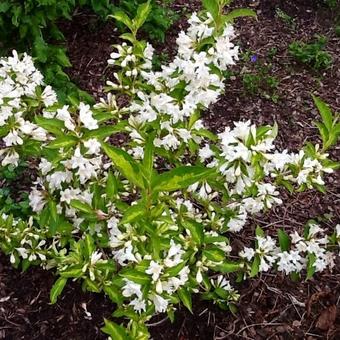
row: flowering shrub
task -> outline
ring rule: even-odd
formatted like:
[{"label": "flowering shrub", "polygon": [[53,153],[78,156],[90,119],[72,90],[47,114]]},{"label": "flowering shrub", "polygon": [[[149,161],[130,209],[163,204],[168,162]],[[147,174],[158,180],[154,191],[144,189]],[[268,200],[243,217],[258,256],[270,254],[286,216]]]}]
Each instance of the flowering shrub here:
[{"label": "flowering shrub", "polygon": [[[44,86],[41,74],[35,70],[28,55],[19,60],[16,52],[12,57],[1,60],[0,79],[1,138],[5,147],[1,151],[1,166],[17,166],[19,158],[34,157],[38,160],[38,175],[29,195],[32,216],[27,222],[3,214],[0,220],[0,242],[2,251],[9,255],[12,264],[26,269],[33,264],[54,270],[58,277],[51,291],[51,303],[56,302],[68,280],[80,280],[85,291],[104,292],[117,305],[113,317],[128,317],[130,321],[123,327],[107,320],[103,329],[113,339],[145,339],[149,337],[145,322],[158,313],[166,313],[172,321],[177,304],[181,302],[192,312],[192,293],[200,293],[203,299],[212,300],[223,309],[235,311],[239,295],[230,280],[236,275],[239,281],[273,269],[300,279],[332,267],[340,240],[340,226],[329,235],[313,221],[309,221],[302,235],[278,230],[277,239],[257,227],[255,241],[238,252],[233,243],[233,235],[244,228],[249,217],[282,202],[279,189],[283,187],[292,192],[315,188],[325,192],[323,176],[338,166],[328,158],[327,149],[336,143],[339,133],[338,119],[320,99],[314,98],[322,117],[322,122],[317,123],[322,139],[322,146],[308,143],[299,153],[277,150],[274,143],[278,126],[256,126],[248,122],[239,122],[217,135],[205,128],[199,113],[215,101],[223,91],[223,72],[238,60],[238,48],[232,41],[236,34],[230,22],[239,15],[252,15],[251,11],[239,10],[223,15],[224,0],[205,1],[206,12],[191,15],[188,31],[180,33],[177,40],[178,53],[174,60],[156,73],[151,68],[153,49],[149,43],[137,40],[137,32],[149,12],[149,3],[140,6],[134,19],[121,15],[115,15],[132,31],[121,36],[127,41],[118,45],[108,61],[116,70],[115,79],[107,82],[108,90],[130,96],[130,104],[124,108],[119,107],[112,92],[93,107],[83,103],[64,106],[57,103],[53,89]],[[124,134],[126,141],[118,148],[113,142],[116,133]],[[26,150],[27,143],[34,145],[31,152]]]}]

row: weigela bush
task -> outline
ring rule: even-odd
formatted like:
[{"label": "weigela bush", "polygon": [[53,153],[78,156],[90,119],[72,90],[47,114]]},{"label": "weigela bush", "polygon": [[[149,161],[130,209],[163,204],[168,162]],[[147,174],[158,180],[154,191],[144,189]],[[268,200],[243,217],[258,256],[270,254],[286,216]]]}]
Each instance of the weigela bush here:
[{"label": "weigela bush", "polygon": [[[274,143],[278,126],[255,126],[249,121],[238,122],[217,135],[207,129],[200,117],[201,112],[215,102],[223,91],[223,73],[238,60],[238,47],[232,42],[236,35],[230,22],[239,15],[251,15],[252,11],[244,10],[223,14],[224,1],[204,1],[207,11],[190,16],[188,32],[181,32],[177,40],[178,52],[173,61],[155,73],[152,69],[153,49],[149,43],[137,40],[136,34],[149,12],[149,3],[141,5],[135,18],[116,15],[132,31],[121,36],[127,41],[116,47],[108,62],[115,70],[114,79],[107,82],[108,96],[92,107],[78,102],[71,106],[60,106],[52,89],[44,86],[42,77],[28,56],[18,57],[15,51],[12,57],[2,59],[0,72],[1,104],[0,136],[4,147],[1,152],[1,166],[16,166],[19,159],[33,157],[39,163],[37,167],[38,176],[29,194],[32,216],[27,222],[3,214],[0,220],[1,250],[8,254],[13,265],[26,269],[33,264],[54,270],[58,278],[51,291],[51,302],[56,302],[68,280],[79,280],[84,290],[106,293],[117,306],[113,316],[130,318],[125,328],[106,319],[103,330],[114,339],[146,339],[149,335],[145,323],[156,313],[166,313],[172,321],[177,303],[182,303],[192,311],[192,293],[200,293],[203,299],[214,301],[221,308],[235,312],[239,295],[232,283],[272,270],[298,278],[333,268],[340,239],[340,225],[329,235],[314,221],[309,221],[303,233],[294,232],[290,234],[279,228],[276,238],[257,227],[254,242],[239,250],[233,243],[234,235],[242,230],[250,217],[282,203],[279,192],[284,188],[292,192],[315,188],[325,192],[323,175],[333,172],[337,165],[328,158],[327,149],[338,140],[339,124],[326,104],[315,97],[315,102],[322,116],[322,122],[317,123],[322,137],[322,146],[308,143],[297,153],[277,149]],[[118,105],[112,91],[130,98],[128,105],[122,108]]]}]

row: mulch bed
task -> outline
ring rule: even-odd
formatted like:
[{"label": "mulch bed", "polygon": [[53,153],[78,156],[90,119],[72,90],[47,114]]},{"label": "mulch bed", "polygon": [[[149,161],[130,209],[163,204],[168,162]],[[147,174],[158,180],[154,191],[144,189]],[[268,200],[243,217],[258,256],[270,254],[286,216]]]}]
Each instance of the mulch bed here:
[{"label": "mulch bed", "polygon": [[[250,119],[257,124],[263,124],[277,122],[279,126],[278,147],[295,151],[300,149],[305,140],[317,141],[317,131],[312,122],[318,118],[318,114],[312,102],[311,93],[319,95],[336,111],[340,111],[340,41],[334,32],[336,12],[319,5],[318,1],[298,0],[277,0],[243,1],[234,1],[234,7],[251,6],[258,12],[258,20],[242,19],[236,24],[239,35],[237,40],[243,51],[248,50],[258,56],[258,62],[272,64],[271,74],[279,80],[277,103],[258,95],[253,96],[245,95],[239,70],[255,67],[248,62],[241,62],[231,70],[235,73],[226,83],[225,95],[203,115],[205,122],[212,130],[219,131],[234,121]],[[238,313],[233,315],[198,299],[194,301],[193,315],[180,306],[173,325],[162,315],[151,320],[149,327],[153,339],[177,339],[182,340],[203,339],[340,339],[340,265],[339,260],[332,273],[326,272],[310,280],[296,283],[280,275],[266,274],[238,286],[241,296]],[[100,332],[104,317],[109,318],[115,307],[102,295],[82,292],[78,283],[69,284],[56,305],[49,305],[49,292],[54,280],[53,274],[34,267],[24,274],[12,268],[7,258],[0,254],[0,339],[106,339],[105,335]],[[60,23],[66,37],[70,56],[73,66],[68,72],[72,80],[97,98],[103,95],[103,84],[112,71],[108,69],[106,61],[112,49],[111,45],[120,41],[112,23],[104,24],[88,13],[77,13],[71,22]],[[259,225],[269,232],[283,226],[287,231],[300,230],[308,219],[320,216],[322,225],[331,228],[340,222],[340,173],[327,177],[329,194],[323,195],[313,191],[291,195],[283,192],[284,204],[265,214],[253,218],[243,233],[237,235],[236,240],[245,243],[252,237],[255,226]],[[294,62],[287,52],[288,44],[295,40],[309,41],[316,34],[324,34],[328,39],[327,49],[333,56],[333,66],[326,71],[316,72]],[[181,18],[170,31],[164,44],[156,44],[157,50],[170,56],[174,54],[173,47],[178,31],[185,28],[185,18]],[[175,0],[172,8],[181,14],[184,7],[190,10],[199,8],[199,1]],[[275,15],[277,6],[295,20],[296,28],[292,29]],[[340,160],[339,145],[330,152],[334,159]],[[278,52],[272,57],[268,56],[274,47]]]}]

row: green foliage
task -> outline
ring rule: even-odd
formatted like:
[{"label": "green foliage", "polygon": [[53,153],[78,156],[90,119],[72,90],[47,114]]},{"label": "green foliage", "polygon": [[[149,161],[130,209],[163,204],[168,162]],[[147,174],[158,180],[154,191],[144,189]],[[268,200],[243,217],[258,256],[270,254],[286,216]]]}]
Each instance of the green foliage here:
[{"label": "green foliage", "polygon": [[[282,229],[278,234],[281,253],[277,246],[277,241],[258,226],[255,231],[255,248],[244,247],[237,256],[238,248],[233,248],[233,233],[241,230],[250,216],[282,202],[278,188],[284,180],[291,184],[292,191],[323,186],[322,173],[332,171],[331,162],[322,151],[334,143],[334,132],[337,128],[337,119],[324,103],[314,98],[322,117],[320,129],[324,141],[323,150],[311,144],[298,154],[287,155],[276,150],[273,143],[277,133],[277,125],[257,127],[249,122],[237,122],[233,130],[227,129],[219,136],[205,129],[199,114],[217,99],[223,89],[222,74],[233,61],[222,65],[226,55],[217,49],[228,44],[231,34],[229,25],[223,25],[242,13],[249,15],[249,11],[240,10],[224,15],[222,6],[230,2],[225,0],[206,0],[205,5],[214,16],[214,21],[205,14],[191,27],[202,29],[212,28],[207,39],[193,39],[188,55],[179,53],[180,67],[165,76],[162,86],[145,85],[145,72],[152,73],[152,51],[145,41],[139,41],[137,34],[151,9],[151,1],[139,5],[133,19],[121,11],[114,14],[114,18],[129,28],[130,32],[121,36],[128,41],[117,48],[119,53],[111,53],[110,64],[121,68],[116,74],[117,83],[110,84],[119,94],[129,92],[132,105],[120,110],[113,95],[92,107],[74,100],[71,107],[57,102],[54,95],[36,84],[33,96],[30,92],[19,95],[20,109],[11,107],[15,102],[4,96],[1,108],[11,108],[0,132],[5,144],[2,166],[17,165],[20,157],[40,159],[39,169],[40,175],[30,193],[32,216],[25,221],[0,213],[0,247],[15,267],[21,264],[24,271],[32,265],[41,265],[47,269],[54,269],[58,277],[50,292],[51,303],[55,303],[69,280],[80,282],[84,291],[106,293],[117,309],[111,316],[125,322],[121,326],[106,319],[102,330],[113,339],[147,339],[151,337],[145,324],[157,313],[166,313],[173,321],[175,305],[181,303],[192,313],[192,294],[201,292],[204,299],[212,301],[225,310],[235,313],[239,295],[227,280],[237,276],[237,282],[273,269],[290,273],[305,270],[308,278],[330,265],[324,253],[328,248],[321,228],[310,223],[302,239],[295,233],[288,235]],[[193,90],[199,99],[212,95],[208,102],[197,102],[179,119],[167,115],[192,94],[189,87],[198,80],[194,71],[187,79],[183,76],[189,63],[201,57],[211,79]],[[120,148],[110,145],[115,133],[129,134],[129,139]],[[21,152],[34,137],[38,145],[38,152]],[[20,79],[21,73],[9,70],[8,81]],[[340,232],[336,232],[329,249],[338,243]],[[139,116],[146,103],[148,107],[148,117]],[[164,96],[171,105],[164,107]],[[164,139],[171,130],[172,139]],[[298,249],[296,242],[304,246]],[[206,50],[211,54],[208,60]],[[324,268],[318,260],[324,261]],[[127,112],[130,116],[124,121]]]},{"label": "green foliage", "polygon": [[11,214],[16,217],[27,218],[31,212],[29,205],[28,194],[25,192],[21,193],[21,194],[14,190],[14,185],[13,185],[15,181],[20,181],[27,166],[25,162],[21,162],[18,167],[14,167],[11,165],[1,168],[0,166],[0,178],[2,181],[2,187],[0,187],[0,208],[2,212],[7,214]]},{"label": "green foliage", "polygon": [[281,9],[280,8],[276,8],[276,16],[281,20],[290,28],[293,30],[295,30],[296,26],[296,23],[294,18],[290,16],[285,12]]},{"label": "green foliage", "polygon": [[[85,6],[90,8],[104,20],[109,14],[124,10],[131,16],[136,14],[140,4],[144,1],[134,0],[122,0],[116,7],[108,0],[5,0],[0,2],[0,56],[7,55],[11,49],[28,52],[34,57],[36,64],[43,74],[46,83],[53,85],[61,101],[70,102],[70,96],[89,102],[93,101],[90,95],[78,89],[70,80],[64,69],[71,66],[64,43],[64,37],[57,25],[57,21],[61,19],[71,19],[75,6]],[[150,16],[146,15],[143,21],[138,23],[140,28],[146,19],[144,30],[152,39],[164,40],[165,32],[173,22],[175,18],[174,13],[152,0],[152,9]]]},{"label": "green foliage", "polygon": [[88,6],[104,18],[113,8],[108,0],[10,0],[2,0],[0,6],[0,56],[8,54],[9,50],[14,48],[19,51],[27,51],[33,56],[38,66],[42,71],[45,77],[45,82],[54,86],[62,100],[66,101],[68,96],[75,96],[85,100],[90,101],[91,97],[85,93],[77,89],[75,85],[70,82],[69,78],[63,69],[71,66],[66,50],[63,43],[64,37],[62,33],[57,26],[56,22],[60,19],[71,19],[73,11],[76,6]]},{"label": "green foliage", "polygon": [[240,17],[245,17],[249,16],[252,17],[256,17],[256,12],[250,9],[245,8],[239,8],[231,11],[224,15],[224,8],[230,4],[233,0],[203,0],[202,2],[204,7],[206,11],[210,13],[215,23],[216,27],[216,32],[220,33],[220,31],[226,23],[232,23],[236,19]]},{"label": "green foliage", "polygon": [[313,96],[314,103],[318,109],[322,119],[322,122],[316,122],[317,127],[318,127],[323,144],[323,150],[328,150],[331,146],[336,144],[339,138],[340,134],[340,113],[334,113],[334,115],[328,105],[319,98],[315,96]]},{"label": "green foliage", "polygon": [[340,25],[337,25],[335,28],[335,33],[337,37],[340,37]]},{"label": "green foliage", "polygon": [[276,93],[279,83],[278,79],[275,76],[271,75],[271,64],[267,65],[257,61],[255,65],[255,69],[251,71],[245,71],[242,75],[242,82],[245,90],[247,94],[254,95],[259,95],[267,99],[269,99],[276,103],[278,101],[278,97]]},{"label": "green foliage", "polygon": [[[147,33],[150,38],[154,40],[164,41],[166,32],[177,18],[176,14],[167,6],[170,1],[158,1],[152,0],[148,2],[152,9],[147,17],[143,26],[143,31]],[[125,12],[128,17],[135,17],[137,14],[139,6],[145,2],[144,0],[119,0],[119,8]],[[123,30],[123,28],[120,24],[120,29]]]},{"label": "green foliage", "polygon": [[327,6],[331,9],[335,9],[338,5],[339,6],[338,0],[324,0],[324,2],[326,5]]},{"label": "green foliage", "polygon": [[292,42],[289,46],[289,53],[298,61],[311,67],[316,70],[326,69],[330,67],[333,61],[331,56],[325,49],[327,42],[326,37],[322,36],[318,36],[314,42],[309,43],[305,43],[300,41],[296,42],[296,41]]}]

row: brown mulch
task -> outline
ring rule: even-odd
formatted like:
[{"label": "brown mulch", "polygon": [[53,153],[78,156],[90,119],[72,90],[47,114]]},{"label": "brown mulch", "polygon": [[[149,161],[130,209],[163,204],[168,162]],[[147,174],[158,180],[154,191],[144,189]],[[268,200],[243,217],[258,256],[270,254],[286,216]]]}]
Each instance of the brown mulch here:
[{"label": "brown mulch", "polygon": [[[225,94],[204,115],[205,123],[217,132],[234,121],[249,119],[258,124],[278,122],[279,127],[278,148],[298,151],[305,140],[318,141],[317,131],[312,122],[319,118],[311,99],[311,93],[317,94],[330,104],[334,111],[340,111],[340,42],[334,31],[336,13],[318,5],[319,1],[303,0],[271,0],[249,1],[234,1],[235,7],[252,5],[258,14],[258,20],[244,19],[237,22],[238,42],[243,51],[249,50],[258,57],[258,63],[272,63],[271,73],[279,80],[277,104],[259,95],[253,96],[245,95],[239,70],[255,67],[248,61],[241,61],[233,70],[235,75],[226,82]],[[151,320],[149,328],[154,339],[204,340],[217,339],[340,339],[340,266],[339,261],[332,273],[326,272],[308,281],[294,282],[280,275],[266,274],[237,286],[241,295],[239,310],[236,315],[220,310],[211,304],[194,299],[194,315],[179,306],[174,324],[160,316]],[[103,339],[107,337],[100,332],[104,317],[109,317],[115,308],[103,295],[83,293],[77,283],[68,284],[63,295],[56,305],[49,305],[49,290],[54,280],[52,274],[34,267],[25,274],[11,267],[7,258],[0,256],[0,339]],[[103,95],[103,83],[112,72],[106,66],[106,61],[112,49],[111,45],[120,41],[112,23],[101,23],[88,13],[77,13],[72,21],[60,24],[66,36],[70,56],[73,66],[68,72],[72,80],[97,98]],[[237,240],[244,243],[251,239],[254,226],[259,225],[269,232],[283,226],[287,231],[300,230],[307,220],[319,216],[322,225],[331,229],[340,221],[340,177],[338,172],[328,177],[327,182],[329,191],[326,196],[313,191],[291,195],[283,192],[284,204],[275,208],[268,213],[253,218],[247,231],[237,236]],[[327,49],[333,56],[333,66],[326,71],[316,72],[295,62],[287,53],[288,45],[295,40],[309,41],[316,34],[324,34],[328,39]],[[157,50],[172,57],[177,31],[186,27],[184,15],[171,30],[164,44],[156,44]],[[199,1],[176,0],[171,6],[182,15],[184,6],[189,10],[198,9]],[[296,28],[292,29],[274,14],[276,6],[295,19]],[[340,160],[339,145],[330,151],[334,159]],[[272,59],[268,55],[273,47],[278,50]],[[91,315],[86,315],[84,306]]]}]

